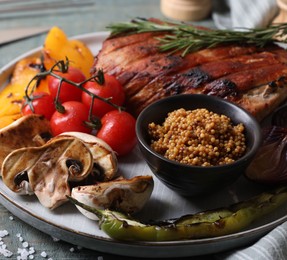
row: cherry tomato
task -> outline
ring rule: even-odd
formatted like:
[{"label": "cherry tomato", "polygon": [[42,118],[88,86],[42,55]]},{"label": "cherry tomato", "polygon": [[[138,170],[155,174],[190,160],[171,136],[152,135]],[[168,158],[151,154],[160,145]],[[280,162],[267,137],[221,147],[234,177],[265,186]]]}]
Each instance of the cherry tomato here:
[{"label": "cherry tomato", "polygon": [[[60,102],[63,103],[67,101],[81,101],[82,90],[78,88],[77,87],[65,82],[63,82],[61,86],[59,97]],[[82,82],[86,79],[84,75],[79,69],[71,67],[69,67],[67,73],[56,72],[54,73],[73,82],[78,83]],[[54,77],[50,75],[48,77],[48,86],[50,93],[50,95],[54,98],[56,97],[60,82],[60,79]]]},{"label": "cherry tomato", "polygon": [[[95,81],[91,81],[87,82],[84,86],[87,90],[96,95],[105,98],[111,98],[110,101],[115,104],[119,106],[123,105],[123,104],[125,100],[125,93],[123,87],[115,77],[107,74],[104,74],[104,83],[105,84],[101,85]],[[101,118],[103,115],[110,111],[115,109],[114,107],[96,98],[94,99],[93,108],[93,115],[94,115]],[[82,95],[82,102],[89,107],[90,107],[92,100],[92,99],[87,93],[83,92]]]},{"label": "cherry tomato", "polygon": [[88,121],[89,111],[89,109],[83,104],[77,101],[69,101],[62,104],[65,109],[65,113],[61,113],[57,111],[52,115],[50,122],[52,133],[55,136],[60,134],[64,132],[73,131],[81,132],[86,133],[91,133],[91,128],[87,127],[85,124],[86,121]]},{"label": "cherry tomato", "polygon": [[53,99],[48,93],[44,92],[34,92],[32,96],[31,95],[32,101],[32,103],[34,111],[32,111],[29,105],[29,104],[26,103],[22,109],[22,114],[25,115],[33,114],[33,113],[42,115],[46,117],[49,121],[55,111],[55,107]]},{"label": "cherry tomato", "polygon": [[123,111],[113,110],[104,115],[101,120],[102,126],[96,135],[110,145],[113,150],[119,155],[124,155],[130,152],[134,147],[137,141],[136,139],[135,126],[136,121],[134,117],[128,113]]}]

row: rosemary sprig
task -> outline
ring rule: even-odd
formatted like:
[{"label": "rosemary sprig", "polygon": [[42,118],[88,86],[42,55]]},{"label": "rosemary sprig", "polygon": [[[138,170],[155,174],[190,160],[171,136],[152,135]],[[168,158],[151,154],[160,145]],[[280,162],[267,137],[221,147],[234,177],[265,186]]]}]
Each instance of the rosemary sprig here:
[{"label": "rosemary sprig", "polygon": [[227,43],[240,43],[253,44],[259,47],[262,47],[271,42],[280,42],[287,43],[286,33],[287,35],[287,23],[272,25],[266,28],[258,28],[252,29],[244,28],[240,28],[240,30],[210,30],[196,27],[182,23],[172,23],[164,22],[160,24],[152,21],[141,18],[137,18],[129,22],[125,22],[112,24],[107,27],[111,32],[111,35],[114,36],[123,33],[127,33],[131,34],[135,33],[152,32],[165,32],[165,35],[157,38],[160,42],[159,49],[164,52],[169,51],[176,52],[181,50],[183,56],[191,52],[197,51],[204,48],[208,48]]}]

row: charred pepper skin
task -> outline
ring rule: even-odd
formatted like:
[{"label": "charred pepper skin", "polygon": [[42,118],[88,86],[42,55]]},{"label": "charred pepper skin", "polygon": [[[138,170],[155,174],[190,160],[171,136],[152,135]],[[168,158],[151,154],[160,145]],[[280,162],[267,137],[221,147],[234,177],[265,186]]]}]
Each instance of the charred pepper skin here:
[{"label": "charred pepper skin", "polygon": [[82,207],[87,210],[97,215],[100,220],[99,223],[101,229],[113,239],[125,241],[169,241],[215,237],[230,234],[244,230],[249,225],[256,220],[273,211],[287,201],[287,187],[279,187],[269,192],[265,192],[248,200],[231,205],[227,208],[215,209],[191,215],[186,215],[176,219],[162,221],[151,224],[145,224],[138,221],[125,214],[107,209],[103,210],[96,209],[83,204],[70,197],[69,198],[72,203]]}]

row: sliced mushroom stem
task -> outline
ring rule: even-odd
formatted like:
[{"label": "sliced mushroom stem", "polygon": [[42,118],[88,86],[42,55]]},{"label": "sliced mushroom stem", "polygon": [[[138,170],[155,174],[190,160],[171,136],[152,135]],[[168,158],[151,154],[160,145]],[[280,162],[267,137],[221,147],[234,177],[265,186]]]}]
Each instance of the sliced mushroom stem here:
[{"label": "sliced mushroom stem", "polygon": [[88,176],[88,180],[89,184],[93,184],[100,181],[109,181],[116,178],[118,167],[118,162],[115,153],[107,143],[93,135],[84,133],[76,132],[69,132],[59,135],[62,136],[71,136],[79,139],[85,143],[85,144],[90,150],[93,156],[93,162],[94,160],[93,169],[93,173]]},{"label": "sliced mushroom stem", "polygon": [[81,173],[83,169],[83,166],[81,162],[77,160],[73,159],[67,159],[66,164],[67,167],[70,173],[74,175],[77,175]]},{"label": "sliced mushroom stem", "polygon": [[14,182],[16,186],[20,186],[23,181],[25,181],[29,182],[28,174],[27,171],[23,171],[21,172],[15,176],[14,181]]}]

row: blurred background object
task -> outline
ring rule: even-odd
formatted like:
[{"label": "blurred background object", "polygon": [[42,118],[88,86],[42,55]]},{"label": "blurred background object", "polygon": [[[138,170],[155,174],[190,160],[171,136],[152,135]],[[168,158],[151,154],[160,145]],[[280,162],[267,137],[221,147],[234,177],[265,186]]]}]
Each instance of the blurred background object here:
[{"label": "blurred background object", "polygon": [[215,24],[217,28],[222,29],[229,29],[252,28],[260,28],[268,26],[274,18],[278,13],[278,8],[276,0],[238,0],[234,1],[230,0],[213,0],[213,4],[212,17]]},{"label": "blurred background object", "polygon": [[31,16],[48,15],[54,13],[64,13],[76,11],[80,8],[90,8],[95,4],[95,0],[48,0],[50,1],[44,0],[24,0],[26,1],[18,0],[0,0],[0,18],[6,18]]},{"label": "blurred background object", "polygon": [[169,18],[182,21],[196,21],[201,20],[205,18],[210,14],[212,7],[212,1],[210,0],[161,0],[161,10],[164,15]]},{"label": "blurred background object", "polygon": [[285,0],[259,0],[215,0],[161,0],[161,11],[165,17],[176,20],[186,22],[189,21],[200,21],[208,18],[212,18],[214,23],[217,28],[222,29],[258,28],[268,26],[278,14],[280,8],[282,10],[277,20],[286,21],[287,15],[283,10],[287,11],[287,1]]},{"label": "blurred background object", "polygon": [[287,0],[277,0],[277,4],[279,8],[279,13],[273,21],[273,23],[286,23],[287,21]]}]

